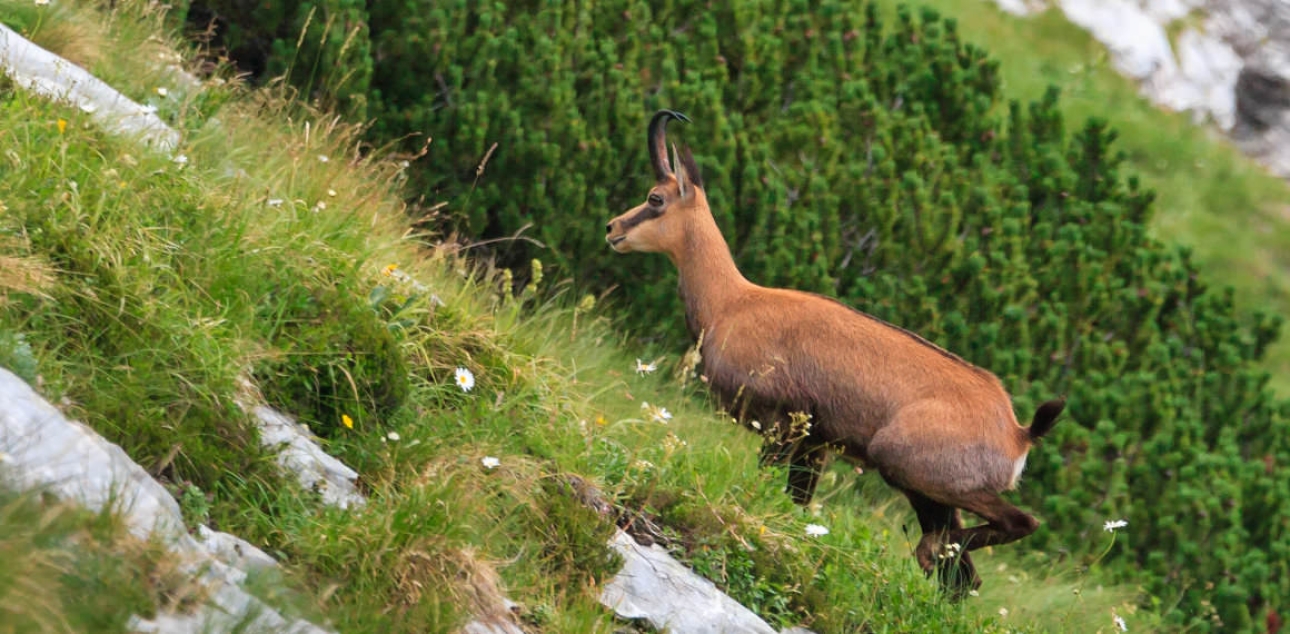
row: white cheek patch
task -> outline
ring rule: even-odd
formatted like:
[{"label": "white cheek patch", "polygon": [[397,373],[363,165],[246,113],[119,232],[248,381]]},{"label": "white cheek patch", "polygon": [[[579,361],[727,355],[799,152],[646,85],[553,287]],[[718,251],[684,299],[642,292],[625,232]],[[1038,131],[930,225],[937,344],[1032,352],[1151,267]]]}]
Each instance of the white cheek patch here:
[{"label": "white cheek patch", "polygon": [[1014,467],[1013,474],[1010,486],[1015,487],[1021,476],[1026,466],[1026,455],[1023,455],[1014,462]]}]

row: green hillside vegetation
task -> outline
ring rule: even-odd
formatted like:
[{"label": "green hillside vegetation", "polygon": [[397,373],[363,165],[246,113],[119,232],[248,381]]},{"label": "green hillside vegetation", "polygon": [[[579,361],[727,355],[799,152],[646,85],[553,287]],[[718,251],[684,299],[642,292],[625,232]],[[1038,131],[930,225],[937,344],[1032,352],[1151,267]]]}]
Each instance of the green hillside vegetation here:
[{"label": "green hillside vegetation", "polygon": [[[1068,121],[1081,121],[1091,116],[1103,117],[1119,132],[1126,163],[1157,195],[1151,228],[1161,239],[1190,246],[1210,281],[1233,286],[1242,305],[1290,315],[1290,187],[1241,154],[1214,129],[1193,124],[1190,115],[1164,112],[1139,96],[1137,85],[1115,72],[1105,47],[1084,31],[1066,21],[1059,8],[1021,20],[976,0],[919,0],[923,4],[954,17],[965,40],[986,44],[994,57],[1006,61],[998,67],[1003,95],[1023,100],[1032,99],[1052,84],[1062,88],[1061,112]],[[1272,385],[1281,395],[1290,395],[1290,338],[1283,337],[1269,347],[1266,366],[1273,372]],[[893,11],[899,0],[879,0],[880,6]]]},{"label": "green hillside vegetation", "polygon": [[[250,91],[216,77],[189,88],[156,65],[172,57],[155,4],[123,1],[107,12],[69,2],[37,8],[24,0],[0,0],[5,22],[101,75],[184,131],[181,161],[103,134],[80,109],[43,101],[0,79],[0,363],[17,372],[70,415],[91,425],[174,489],[188,519],[241,535],[282,560],[283,576],[256,579],[254,586],[274,606],[352,632],[450,632],[502,592],[521,604],[533,632],[611,632],[620,627],[594,597],[616,564],[604,544],[614,526],[570,498],[563,484],[571,474],[587,479],[624,508],[662,523],[678,554],[774,624],[803,623],[822,633],[866,631],[1110,631],[1112,610],[1144,628],[1155,618],[1136,607],[1137,588],[1110,586],[1108,577],[1062,558],[1001,552],[977,558],[986,580],[981,597],[959,604],[946,603],[912,560],[911,516],[884,488],[842,469],[829,474],[817,509],[796,509],[781,491],[782,471],[756,468],[757,439],[714,416],[693,382],[683,388],[671,374],[678,356],[668,356],[652,376],[634,373],[635,357],[603,303],[529,267],[514,275],[465,259],[459,249],[415,228],[400,199],[407,172],[400,154],[364,153],[359,130],[267,91]],[[8,490],[0,498],[0,631],[123,631],[129,614],[191,604],[195,598],[154,545],[130,543],[110,514],[87,514]],[[233,402],[250,378],[267,399],[307,421],[333,453],[360,471],[369,503],[361,512],[327,508],[284,476],[260,448],[248,416]],[[471,371],[476,384],[467,392],[454,381],[458,367]],[[645,402],[674,414],[666,423],[654,419]],[[827,525],[830,534],[808,538],[807,523]],[[1116,536],[1103,534],[1096,541],[1107,549]]]},{"label": "green hillside vegetation", "polygon": [[[1266,263],[1251,267],[1229,258],[1219,288],[1200,270],[1200,256],[1156,238],[1157,195],[1127,162],[1132,156],[1172,198],[1163,215],[1180,214],[1199,236],[1235,202],[1247,218],[1265,218],[1283,188],[1230,150],[1213,150],[1179,118],[1156,113],[1094,65],[1073,89],[1078,107],[1068,111],[1057,93],[1020,80],[1004,93],[1004,61],[972,43],[936,11],[833,0],[745,4],[714,11],[701,2],[648,3],[624,0],[593,5],[444,3],[424,11],[415,3],[382,3],[346,31],[348,37],[312,60],[354,59],[341,73],[294,75],[297,87],[314,99],[374,118],[368,138],[424,153],[408,172],[415,217],[487,242],[503,264],[519,265],[538,255],[588,289],[618,288],[630,328],[662,355],[683,349],[675,274],[664,258],[618,258],[603,246],[602,222],[639,201],[648,183],[641,129],[645,114],[661,106],[682,110],[696,122],[675,133],[695,150],[714,210],[741,267],[753,281],[826,293],[929,338],[1000,374],[1023,418],[1055,393],[1070,394],[1069,418],[1034,455],[1021,498],[1046,524],[1025,546],[1091,560],[1101,549],[1088,539],[1105,518],[1128,517],[1127,533],[1105,560],[1127,580],[1143,584],[1174,627],[1247,631],[1284,607],[1290,563],[1287,404],[1274,396],[1264,364],[1281,324],[1272,238],[1230,239]],[[331,1],[295,3],[294,11],[324,25],[357,10]],[[229,25],[261,29],[234,5],[217,1],[201,5]],[[1162,122],[1126,153],[1105,114],[1135,129]],[[1103,85],[1114,89],[1110,113],[1093,103]],[[1245,302],[1239,305],[1225,282],[1239,273]],[[1160,177],[1172,171],[1197,182],[1186,189]],[[1048,17],[1040,36],[1068,35]],[[1216,247],[1204,259],[1224,267]],[[231,26],[223,31],[231,48],[238,39]],[[296,67],[329,68],[296,57]]]}]

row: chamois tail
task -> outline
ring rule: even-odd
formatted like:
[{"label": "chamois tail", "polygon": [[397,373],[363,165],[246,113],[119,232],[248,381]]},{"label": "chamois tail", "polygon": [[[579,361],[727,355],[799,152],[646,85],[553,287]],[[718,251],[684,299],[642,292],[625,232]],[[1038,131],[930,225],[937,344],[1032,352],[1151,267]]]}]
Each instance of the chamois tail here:
[{"label": "chamois tail", "polygon": [[1028,430],[1029,437],[1032,441],[1040,439],[1052,429],[1065,406],[1065,396],[1042,403],[1037,409]]}]

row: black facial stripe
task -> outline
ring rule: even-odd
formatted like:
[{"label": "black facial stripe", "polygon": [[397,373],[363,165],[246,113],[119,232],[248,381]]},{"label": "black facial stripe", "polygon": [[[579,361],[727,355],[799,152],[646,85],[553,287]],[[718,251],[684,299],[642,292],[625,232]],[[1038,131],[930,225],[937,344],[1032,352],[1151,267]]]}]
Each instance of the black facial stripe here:
[{"label": "black facial stripe", "polygon": [[656,208],[651,206],[647,206],[634,215],[624,220],[621,224],[621,230],[625,233],[642,223],[661,216],[664,211],[660,208]]}]

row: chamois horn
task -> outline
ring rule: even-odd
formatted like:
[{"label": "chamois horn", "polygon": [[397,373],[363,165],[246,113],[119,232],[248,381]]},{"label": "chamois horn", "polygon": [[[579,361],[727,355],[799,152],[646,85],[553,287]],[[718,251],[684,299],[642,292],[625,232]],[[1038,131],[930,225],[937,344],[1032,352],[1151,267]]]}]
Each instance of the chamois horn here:
[{"label": "chamois horn", "polygon": [[691,120],[682,113],[666,109],[661,109],[655,113],[648,127],[648,145],[651,162],[655,172],[657,180],[662,180],[673,174],[672,167],[668,164],[666,156],[667,151],[665,137],[665,127],[669,119],[676,119],[687,123]]}]

